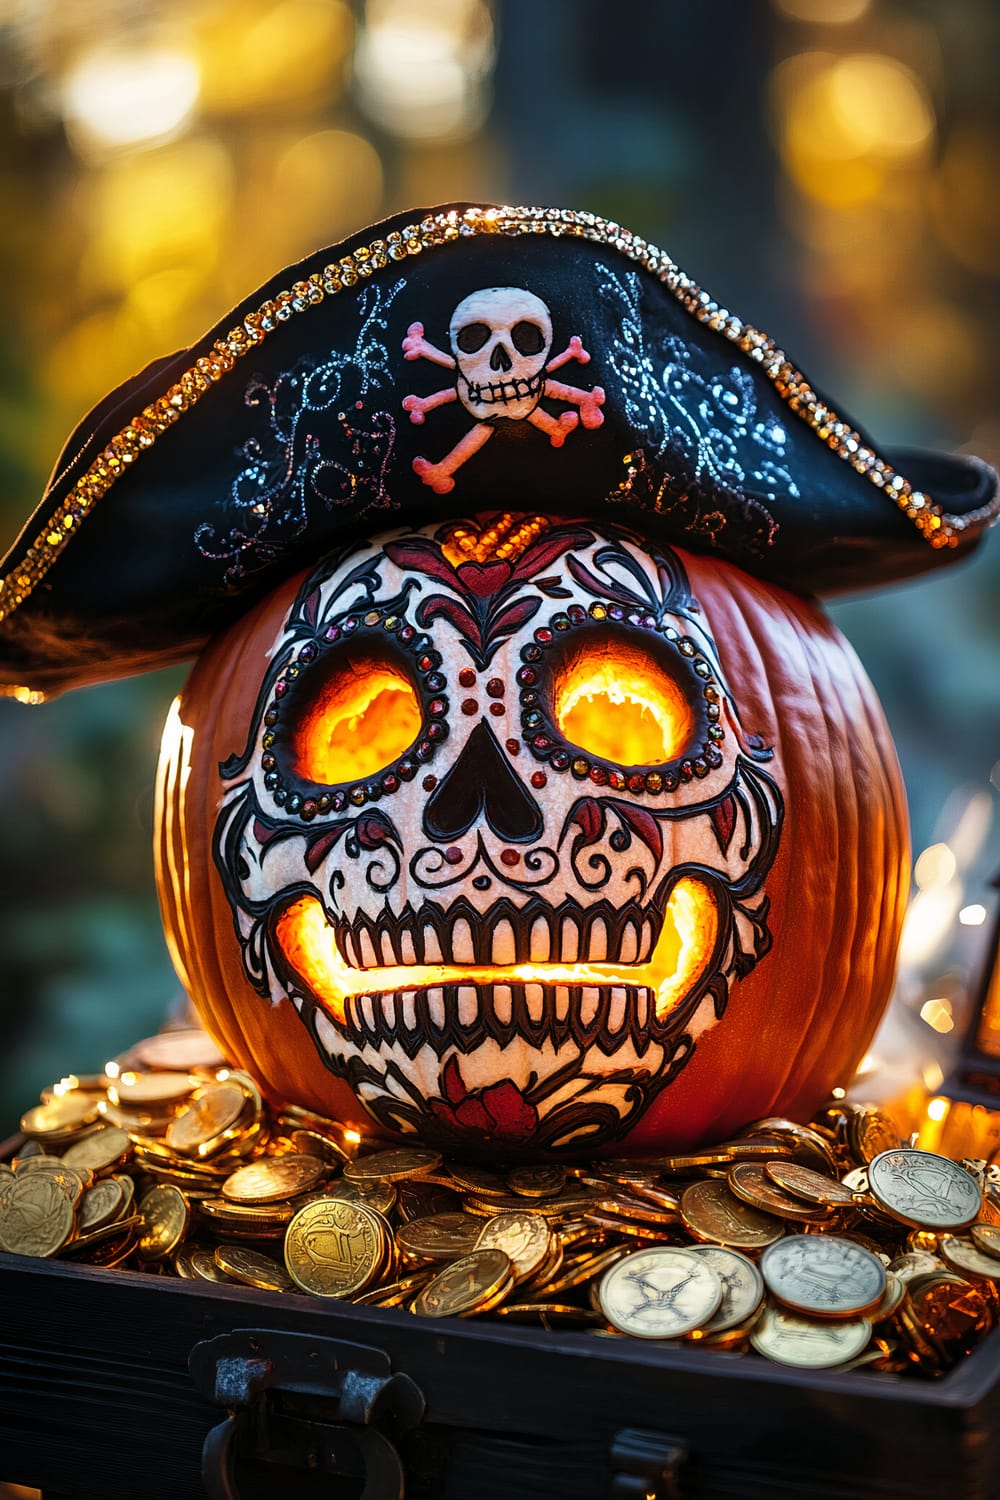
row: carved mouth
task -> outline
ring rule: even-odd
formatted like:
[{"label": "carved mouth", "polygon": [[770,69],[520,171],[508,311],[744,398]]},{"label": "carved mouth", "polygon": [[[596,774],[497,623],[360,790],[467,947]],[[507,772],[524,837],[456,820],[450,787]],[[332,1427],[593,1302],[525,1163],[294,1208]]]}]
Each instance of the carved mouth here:
[{"label": "carved mouth", "polygon": [[501,965],[536,963],[614,962],[632,964],[649,960],[662,927],[662,916],[631,901],[618,908],[604,898],[584,907],[569,899],[556,908],[537,901],[532,908],[518,908],[512,901],[501,898],[481,913],[463,896],[445,906],[427,901],[415,910],[408,907],[398,915],[387,911],[371,916],[359,913],[353,920],[337,917],[331,923],[338,952],[347,966],[367,971],[381,966],[454,964]]},{"label": "carved mouth", "polygon": [[[467,1051],[489,1037],[503,1045],[519,1037],[539,1046],[572,1038],[582,1047],[596,1045],[610,1055],[628,1040],[639,1049],[676,1028],[676,1012],[695,989],[714,958],[719,918],[714,897],[704,883],[686,876],[675,882],[655,945],[645,961],[630,963],[591,956],[581,961],[549,961],[386,964],[363,969],[346,962],[317,897],[303,895],[280,914],[274,928],[275,943],[299,989],[319,1005],[319,1018],[336,1026],[340,1038],[362,1048],[399,1043],[411,1055],[429,1043],[442,1056],[451,1045]],[[616,932],[633,919],[627,911]]]},{"label": "carved mouth", "polygon": [[543,370],[536,375],[526,379],[520,378],[483,384],[476,384],[466,379],[468,398],[470,402],[478,404],[505,404],[530,398],[540,398],[544,384],[545,374]]}]

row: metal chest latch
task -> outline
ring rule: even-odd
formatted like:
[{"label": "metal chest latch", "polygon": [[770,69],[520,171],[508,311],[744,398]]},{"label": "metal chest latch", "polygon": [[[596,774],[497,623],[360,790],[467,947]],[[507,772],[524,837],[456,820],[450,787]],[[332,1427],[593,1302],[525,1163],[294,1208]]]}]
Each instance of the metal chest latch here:
[{"label": "metal chest latch", "polygon": [[657,1432],[640,1429],[622,1429],[616,1435],[611,1448],[613,1474],[609,1500],[680,1500],[680,1469],[687,1455],[687,1444],[682,1440]]},{"label": "metal chest latch", "polygon": [[[359,1500],[399,1500],[404,1494],[404,1471],[395,1443],[421,1422],[426,1407],[420,1390],[406,1374],[392,1372],[389,1358],[383,1351],[367,1346],[289,1332],[244,1329],[201,1342],[192,1349],[188,1364],[196,1387],[207,1399],[228,1409],[229,1415],[206,1435],[202,1452],[202,1480],[209,1500],[240,1500],[236,1472],[238,1461],[256,1461],[286,1468],[308,1469],[331,1475],[331,1500],[342,1491],[336,1480],[350,1481],[345,1493],[355,1496],[363,1480]],[[286,1473],[282,1493],[288,1494]]]}]

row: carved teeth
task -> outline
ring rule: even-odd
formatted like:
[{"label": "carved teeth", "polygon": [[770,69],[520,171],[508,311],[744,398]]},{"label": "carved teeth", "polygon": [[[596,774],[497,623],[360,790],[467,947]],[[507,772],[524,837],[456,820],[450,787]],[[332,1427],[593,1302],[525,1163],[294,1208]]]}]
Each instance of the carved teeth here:
[{"label": "carved teeth", "polygon": [[545,987],[537,983],[530,983],[524,986],[525,1000],[530,1018],[535,1022],[542,1022],[544,1014]]},{"label": "carved teeth", "polygon": [[589,1027],[596,1018],[600,1004],[600,990],[596,987],[582,987],[580,991],[580,1019],[583,1027]]},{"label": "carved teeth", "polygon": [[531,929],[529,955],[530,962],[548,962],[551,955],[551,948],[550,931],[548,923],[544,917],[538,916],[534,921]]},{"label": "carved teeth", "polygon": [[493,932],[491,957],[493,962],[499,964],[513,964],[516,960],[516,948],[514,932],[511,922],[506,917],[502,917],[497,923]]},{"label": "carved teeth", "polygon": [[479,1012],[479,995],[474,985],[459,986],[458,993],[458,1017],[460,1025],[466,1028],[471,1028],[476,1022]]},{"label": "carved teeth", "polygon": [[426,924],[423,930],[424,945],[423,964],[429,964],[440,963],[444,962],[444,957],[436,931],[432,926]]},{"label": "carved teeth", "polygon": [[445,1017],[444,994],[442,988],[437,988],[426,991],[425,995],[429,1015],[432,1026],[439,1031],[445,1027]]},{"label": "carved teeth", "polygon": [[525,963],[617,962],[634,965],[648,961],[654,949],[661,919],[658,913],[644,913],[634,902],[617,909],[603,901],[588,913],[569,903],[570,908],[538,909],[533,903],[520,912],[505,900],[480,913],[463,897],[447,908],[431,904],[414,912],[409,906],[397,915],[386,909],[377,915],[358,912],[352,920],[341,918],[335,928],[337,947],[346,964],[361,969],[398,966],[491,964],[503,966]]},{"label": "carved teeth", "polygon": [[588,935],[587,951],[584,956],[589,961],[604,961],[608,958],[607,927],[603,917],[597,916],[591,923]]},{"label": "carved teeth", "polygon": [[495,985],[493,989],[493,1007],[497,1020],[505,1026],[509,1026],[512,1014],[512,988],[508,985]]},{"label": "carved teeth", "polygon": [[639,937],[638,926],[633,920],[629,919],[624,924],[619,948],[618,961],[624,963],[635,963],[638,957]]},{"label": "carved teeth", "polygon": [[454,923],[452,929],[452,963],[471,963],[475,962],[475,956],[472,933],[468,920],[460,916]]},{"label": "carved teeth", "polygon": [[580,942],[580,933],[579,926],[575,919],[570,917],[563,917],[559,932],[559,944],[558,961],[567,962],[574,962],[579,958]]}]

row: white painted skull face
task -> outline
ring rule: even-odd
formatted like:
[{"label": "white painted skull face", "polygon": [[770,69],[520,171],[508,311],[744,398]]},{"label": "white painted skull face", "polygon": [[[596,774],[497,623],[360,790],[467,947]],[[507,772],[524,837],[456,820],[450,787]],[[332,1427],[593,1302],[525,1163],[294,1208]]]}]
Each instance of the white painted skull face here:
[{"label": "white painted skull face", "polygon": [[552,325],[548,307],[539,297],[523,288],[497,287],[476,291],[459,303],[451,316],[449,333],[452,352],[458,368],[457,393],[464,408],[481,421],[501,416],[516,419],[526,419],[537,406],[545,384],[545,367],[552,345]]},{"label": "white painted skull face", "polygon": [[247,973],[263,996],[290,996],[323,1059],[384,1126],[452,1142],[579,1151],[622,1135],[683,1066],[698,1035],[722,1016],[730,981],[747,972],[769,947],[764,882],[777,848],[783,807],[777,784],[761,765],[771,754],[746,742],[710,636],[677,556],[588,523],[552,522],[513,560],[468,561],[444,529],[392,533],[326,560],[305,583],[278,637],[246,750],[223,768],[223,800],[215,834],[215,859],[235,915]]}]

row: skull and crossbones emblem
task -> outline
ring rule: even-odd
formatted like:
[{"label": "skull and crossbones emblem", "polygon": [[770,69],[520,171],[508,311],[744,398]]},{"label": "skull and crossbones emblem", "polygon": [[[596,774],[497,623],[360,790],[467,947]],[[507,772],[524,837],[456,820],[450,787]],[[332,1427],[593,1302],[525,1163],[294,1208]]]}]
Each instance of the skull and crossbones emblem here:
[{"label": "skull and crossbones emblem", "polygon": [[[573,360],[585,365],[592,357],[575,334],[563,351],[550,359],[553,337],[551,314],[544,300],[522,287],[492,287],[473,292],[456,306],[449,322],[450,354],[427,341],[423,323],[411,323],[401,346],[406,360],[424,359],[455,372],[455,383],[425,396],[407,395],[401,404],[415,425],[423,425],[428,412],[457,400],[477,421],[446,456],[435,463],[420,455],[413,460],[413,470],[436,494],[448,494],[455,486],[454,473],[490,439],[498,417],[527,422],[547,435],[552,446],[559,449],[578,426],[593,430],[602,426],[605,392],[599,385],[586,390],[551,378],[554,372]],[[539,405],[543,397],[570,405],[556,417]]]}]

